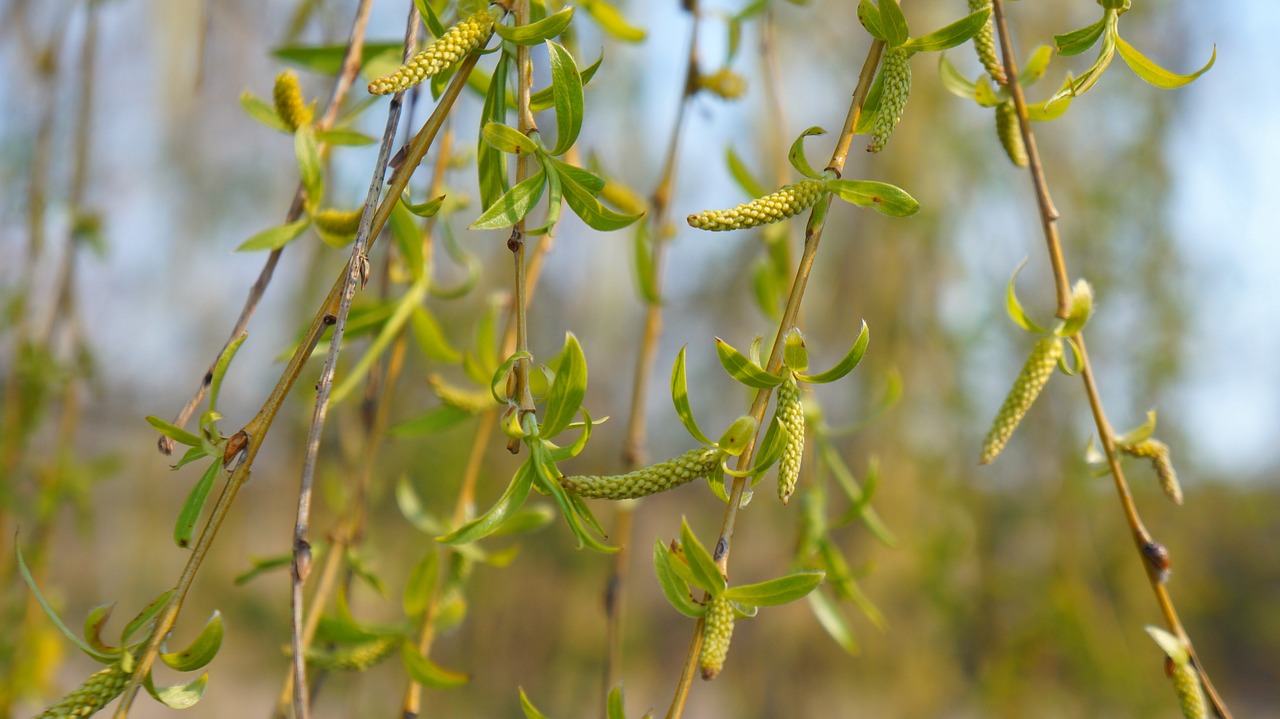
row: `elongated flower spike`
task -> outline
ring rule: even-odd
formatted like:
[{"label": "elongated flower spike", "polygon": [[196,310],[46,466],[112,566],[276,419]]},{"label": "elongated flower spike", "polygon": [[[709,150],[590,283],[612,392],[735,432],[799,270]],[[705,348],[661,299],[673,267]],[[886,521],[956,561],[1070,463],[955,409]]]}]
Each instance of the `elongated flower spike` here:
[{"label": "elongated flower spike", "polygon": [[560,481],[564,488],[585,498],[618,500],[637,498],[654,494],[683,485],[716,472],[727,453],[715,446],[694,449],[676,457],[626,474],[602,476],[565,476]]},{"label": "elongated flower spike", "polygon": [[793,374],[788,371],[788,376],[778,388],[777,409],[779,423],[787,430],[787,443],[779,461],[778,478],[778,495],[783,504],[787,504],[796,487],[800,472],[805,442],[805,432],[804,413],[799,389]]},{"label": "elongated flower spike", "polygon": [[722,669],[727,655],[734,626],[734,612],[731,602],[723,596],[714,596],[709,601],[705,618],[705,624],[699,663],[703,680],[713,679]]},{"label": "elongated flower spike", "polygon": [[1119,449],[1129,455],[1150,460],[1165,494],[1176,504],[1181,505],[1183,501],[1182,491],[1175,470],[1171,461],[1169,447],[1163,442],[1153,439],[1147,439],[1143,441],[1130,444],[1119,445]]},{"label": "elongated flower spike", "polygon": [[89,717],[100,710],[122,693],[130,678],[129,673],[124,670],[121,664],[116,663],[91,675],[85,682],[35,718],[38,719],[49,719],[69,717]]},{"label": "elongated flower spike", "polygon": [[451,67],[471,52],[483,46],[493,34],[496,18],[488,9],[476,13],[456,24],[390,75],[373,80],[368,87],[370,94],[383,95],[404,91]]},{"label": "elongated flower spike", "polygon": [[295,131],[300,127],[310,124],[313,118],[313,112],[311,107],[305,104],[297,75],[291,70],[285,70],[277,76],[273,89],[273,100],[276,113],[290,131]]},{"label": "elongated flower spike", "polygon": [[[994,22],[989,16],[986,23],[973,38],[973,43],[978,57],[989,77],[996,83],[1000,85],[1007,85],[1007,79],[1003,65],[997,54],[994,36]],[[991,7],[991,0],[968,0],[968,6],[971,13]]]},{"label": "elongated flower spike", "polygon": [[1063,353],[1063,340],[1055,336],[1041,338],[1037,342],[995,418],[984,441],[980,464],[987,464],[995,460],[1022,419],[1034,402],[1052,374]]},{"label": "elongated flower spike", "polygon": [[793,216],[814,205],[822,195],[825,183],[820,180],[807,180],[785,186],[773,193],[728,210],[709,210],[689,215],[687,221],[691,227],[708,231],[723,231],[743,229],[777,222]]},{"label": "elongated flower spike", "polygon": [[1165,671],[1172,681],[1183,716],[1187,719],[1206,719],[1209,715],[1207,703],[1198,674],[1192,662],[1189,650],[1184,642],[1170,633],[1157,627],[1147,626],[1146,630],[1166,654]]},{"label": "elongated flower spike", "polygon": [[873,127],[873,138],[867,148],[867,152],[880,152],[885,146],[889,137],[899,122],[910,94],[912,79],[909,60],[912,52],[899,47],[887,50],[884,55],[883,66],[883,89],[882,102]]},{"label": "elongated flower spike", "polygon": [[1026,167],[1028,163],[1028,157],[1024,141],[1019,124],[1015,105],[1012,100],[1007,100],[996,107],[995,112],[997,135],[1011,162],[1017,167]]}]

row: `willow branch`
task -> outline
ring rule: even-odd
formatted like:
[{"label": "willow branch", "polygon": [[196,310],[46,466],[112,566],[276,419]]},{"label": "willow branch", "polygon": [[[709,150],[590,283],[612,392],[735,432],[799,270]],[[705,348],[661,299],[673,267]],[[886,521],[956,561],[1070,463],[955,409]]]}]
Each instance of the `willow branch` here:
[{"label": "willow branch", "polygon": [[[1146,552],[1154,542],[1142,521],[1120,466],[1113,429],[1105,413],[1083,336],[1082,330],[1071,337],[1080,354],[1080,370],[1089,404],[1125,518],[1167,628],[1185,644],[1216,714],[1222,719],[1231,719],[1231,713],[1217,692],[1196,655],[1194,648],[1179,619],[1170,595],[1159,570],[1146,559]],[[1041,161],[1028,115],[1026,101],[1017,73],[1017,64],[1002,0],[993,0],[993,16],[1000,38],[1009,91],[1014,103],[1028,156],[1028,167],[1035,189],[1044,233],[1052,265],[1058,301],[1058,317],[1066,318],[1070,303],[1070,288],[1056,223],[1059,216],[1050,199]]]}]

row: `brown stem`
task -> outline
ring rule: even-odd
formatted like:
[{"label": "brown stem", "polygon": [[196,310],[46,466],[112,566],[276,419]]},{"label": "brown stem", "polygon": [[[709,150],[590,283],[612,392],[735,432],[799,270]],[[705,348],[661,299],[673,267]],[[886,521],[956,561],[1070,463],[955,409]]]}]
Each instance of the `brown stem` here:
[{"label": "brown stem", "polygon": [[[1103,407],[1082,332],[1071,338],[1079,351],[1080,370],[1089,404],[1125,518],[1167,628],[1184,643],[1195,665],[1215,713],[1222,719],[1231,719],[1231,713],[1217,692],[1196,655],[1194,648],[1179,619],[1170,595],[1160,575],[1145,557],[1144,551],[1152,540],[1142,521],[1120,466],[1115,444],[1115,434]],[[1028,156],[1028,167],[1036,192],[1043,230],[1053,268],[1059,317],[1068,317],[1070,301],[1070,288],[1056,223],[1059,216],[1050,198],[1020,82],[1003,0],[993,0],[993,17],[999,34],[1008,82],[1007,87],[1014,102]]]}]

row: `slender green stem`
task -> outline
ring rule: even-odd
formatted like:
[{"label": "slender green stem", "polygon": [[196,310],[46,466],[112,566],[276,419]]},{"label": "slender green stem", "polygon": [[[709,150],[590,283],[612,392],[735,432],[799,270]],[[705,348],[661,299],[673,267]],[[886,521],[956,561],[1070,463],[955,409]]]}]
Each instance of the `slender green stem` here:
[{"label": "slender green stem", "polygon": [[[1168,630],[1183,641],[1192,658],[1215,713],[1222,719],[1231,719],[1231,713],[1217,692],[1196,655],[1194,648],[1179,619],[1171,597],[1160,573],[1145,557],[1145,550],[1154,542],[1142,521],[1120,465],[1115,443],[1115,433],[1105,413],[1082,332],[1071,338],[1079,351],[1081,375],[1090,407],[1121,506],[1152,589]],[[1053,269],[1059,317],[1067,317],[1070,303],[1070,288],[1056,223],[1059,216],[1050,199],[1041,161],[1029,119],[1025,98],[1020,82],[1003,0],[993,0],[993,16],[999,35],[1008,83],[1007,87],[1014,103],[1028,156],[1028,168],[1035,188],[1042,226]]]},{"label": "slender green stem", "polygon": [[[785,333],[794,325],[819,245],[824,223],[810,223],[806,230],[805,245],[765,369],[776,374],[781,367]],[[860,74],[843,129],[828,167],[838,175],[843,169],[856,125],[884,48],[884,42],[877,40],[872,43]],[[748,481],[747,477],[735,477],[718,539],[713,552],[717,565],[726,576],[728,557],[738,509]],[[675,697],[666,718],[677,719],[682,716],[700,650],[704,622],[700,619],[696,622],[694,636],[685,660]],[[771,393],[767,388],[757,391],[749,413],[757,419],[758,427],[764,426],[763,418]],[[737,469],[744,470],[752,465],[759,429],[737,460]],[[814,208],[815,214],[824,208]]]}]

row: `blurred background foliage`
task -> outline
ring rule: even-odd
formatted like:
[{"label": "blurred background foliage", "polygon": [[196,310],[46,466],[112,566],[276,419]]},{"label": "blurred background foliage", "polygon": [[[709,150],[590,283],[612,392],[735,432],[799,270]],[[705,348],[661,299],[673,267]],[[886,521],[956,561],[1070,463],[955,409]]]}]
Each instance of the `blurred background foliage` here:
[{"label": "blurred background foliage", "polygon": [[[900,377],[901,401],[837,446],[855,471],[878,456],[882,482],[873,503],[900,541],[889,549],[858,529],[837,536],[887,627],[853,616],[860,652],[850,657],[828,638],[802,602],[740,624],[724,673],[693,688],[688,717],[1175,717],[1177,710],[1144,625],[1159,620],[1108,480],[1091,478],[1082,454],[1093,425],[1076,380],[1054,380],[998,463],[977,467],[980,438],[1030,344],[1003,315],[1003,286],[1016,263],[1030,256],[1019,290],[1031,311],[1047,319],[1052,293],[1028,179],[1002,157],[989,112],[946,95],[923,55],[906,116],[883,155],[853,158],[846,175],[897,183],[922,202],[920,215],[899,221],[836,204],[802,315],[814,367],[830,366],[867,320],[872,340],[865,362],[848,380],[816,389],[830,424],[858,422]],[[0,378],[3,382],[0,660],[0,673],[31,689],[0,707],[19,716],[74,686],[91,670],[30,606],[11,564],[15,530],[39,579],[74,626],[94,604],[119,600],[127,615],[174,580],[186,556],[167,537],[195,469],[171,473],[143,415],[173,415],[225,337],[263,258],[229,251],[282,216],[297,182],[291,143],[245,118],[236,101],[245,88],[265,97],[281,65],[271,47],[343,41],[354,2],[122,1],[99,3],[88,127],[78,130],[86,14],[83,3],[6,0],[0,10],[0,264]],[[1275,158],[1275,140],[1262,137],[1275,96],[1261,95],[1245,141],[1225,130],[1254,39],[1249,30],[1275,11],[1247,2],[1202,24],[1195,2],[1134,2],[1125,36],[1171,68],[1197,68],[1216,40],[1220,64],[1188,90],[1159,93],[1118,65],[1060,121],[1037,127],[1073,273],[1091,280],[1099,303],[1089,333],[1107,409],[1122,430],[1156,407],[1188,495],[1184,508],[1167,503],[1146,466],[1131,462],[1131,481],[1149,527],[1175,558],[1171,589],[1202,659],[1237,716],[1280,715],[1280,570],[1267,541],[1279,535],[1274,362],[1242,359],[1275,344],[1254,337],[1276,292],[1249,263],[1276,269],[1276,251],[1212,253],[1220,240],[1255,248],[1255,224],[1235,210],[1275,180],[1247,176],[1241,146]],[[551,716],[601,715],[606,557],[576,550],[560,520],[526,538],[510,567],[474,569],[466,621],[437,641],[434,659],[473,676],[465,688],[427,694],[424,716],[518,716],[517,685]],[[869,41],[844,0],[774,4],[783,101],[778,129],[760,87],[759,22],[747,22],[734,69],[749,81],[742,100],[697,98],[682,143],[674,216],[744,201],[722,158],[731,145],[759,176],[785,180],[785,144],[809,124],[837,128]],[[190,598],[177,634],[190,636],[214,607],[227,617],[228,635],[197,716],[268,714],[287,666],[288,577],[283,570],[238,586],[252,559],[287,552],[311,391],[292,397]],[[750,298],[760,235],[700,235],[680,224],[671,247],[666,326],[650,401],[650,456],[673,456],[692,445],[674,420],[663,380],[679,347],[688,343],[692,399],[705,428],[728,425],[749,400],[715,363],[714,335],[743,347],[773,326]],[[590,87],[582,147],[631,188],[653,187],[678,100],[689,24],[676,2],[619,5],[648,40],[624,46],[581,21],[580,62],[606,57]],[[641,311],[632,280],[630,230],[602,235],[566,218],[530,314],[533,353],[549,358],[570,329],[582,340],[592,374],[586,406],[594,416],[625,417]],[[405,577],[430,540],[401,517],[392,490],[405,477],[429,507],[452,508],[474,421],[434,437],[387,440],[377,458],[363,557],[388,587],[385,597],[357,581],[349,598],[363,618],[395,620]],[[637,511],[622,670],[631,712],[668,704],[692,625],[663,600],[644,547],[677,534],[681,514],[705,536],[718,524],[723,505],[696,485],[646,500]],[[304,322],[347,256],[308,236],[290,246],[223,389],[224,424],[238,426],[260,405]],[[448,177],[473,203],[450,222],[484,267],[477,292],[431,305],[455,345],[465,346],[491,295],[510,287],[505,235],[465,231],[476,210],[473,165]],[[736,584],[780,575],[797,539],[797,513],[763,493],[741,518],[731,569]],[[358,397],[334,410],[324,446],[316,535],[330,525],[362,453]],[[404,682],[393,661],[366,673],[324,679],[316,716],[390,715]],[[1094,2],[1011,5],[1020,54],[1095,19]],[[374,150],[342,149],[333,157],[330,196],[344,208],[359,202]],[[422,355],[412,353],[389,416],[403,422],[435,404]],[[617,472],[622,421],[602,425],[573,471]],[[712,73],[725,53],[727,2],[705,3],[703,69]],[[493,441],[477,500],[487,507],[517,462]],[[407,3],[375,2],[370,40],[397,39]],[[937,27],[961,15],[963,3],[907,3],[912,26]],[[481,102],[466,95],[454,127],[469,144]],[[1082,70],[1087,58],[1055,59],[1049,77]],[[328,80],[303,73],[307,96],[327,97]],[[948,54],[968,74],[978,68],[964,47]],[[356,339],[345,352],[348,367],[368,341]],[[379,132],[377,111],[363,117],[364,132]],[[159,705],[140,703],[137,716],[160,715]],[[444,284],[462,274],[441,260]]]}]

